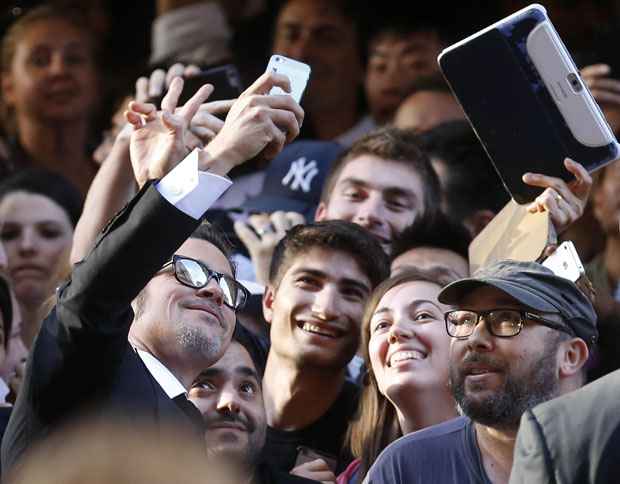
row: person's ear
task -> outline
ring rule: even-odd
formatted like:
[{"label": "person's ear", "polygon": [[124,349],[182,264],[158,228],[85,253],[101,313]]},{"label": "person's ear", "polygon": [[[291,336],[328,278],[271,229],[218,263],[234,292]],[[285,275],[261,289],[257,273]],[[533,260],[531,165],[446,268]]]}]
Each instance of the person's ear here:
[{"label": "person's ear", "polygon": [[572,377],[578,374],[582,369],[589,357],[589,351],[587,345],[583,339],[579,338],[572,338],[561,343],[561,359],[559,365],[559,373],[560,379]]},{"label": "person's ear", "polygon": [[271,285],[267,285],[263,294],[262,302],[263,314],[265,321],[269,324],[271,324],[273,316],[273,306],[275,298],[275,289]]},{"label": "person's ear", "polygon": [[327,212],[327,208],[325,202],[321,201],[317,207],[314,218],[315,221],[318,222],[325,220],[326,220]]}]

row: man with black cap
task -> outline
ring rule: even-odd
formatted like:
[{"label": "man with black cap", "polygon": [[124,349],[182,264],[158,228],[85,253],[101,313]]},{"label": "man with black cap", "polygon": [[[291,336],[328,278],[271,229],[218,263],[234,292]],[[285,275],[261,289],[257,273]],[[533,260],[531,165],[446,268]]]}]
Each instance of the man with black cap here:
[{"label": "man with black cap", "polygon": [[579,388],[584,382],[584,365],[588,358],[589,348],[597,336],[595,312],[588,298],[571,282],[537,263],[509,261],[501,261],[475,272],[473,277],[457,281],[447,286],[439,295],[439,301],[457,307],[445,315],[446,330],[452,338],[450,354],[450,388],[464,416],[403,437],[387,448],[375,463],[368,474],[367,483],[507,483],[511,470],[516,436],[522,413],[536,405]]}]

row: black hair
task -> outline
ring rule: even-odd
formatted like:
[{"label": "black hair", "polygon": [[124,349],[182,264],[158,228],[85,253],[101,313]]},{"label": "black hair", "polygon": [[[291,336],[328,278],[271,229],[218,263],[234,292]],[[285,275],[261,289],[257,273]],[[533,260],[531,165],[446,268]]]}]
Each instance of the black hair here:
[{"label": "black hair", "polygon": [[440,212],[432,219],[425,217],[419,219],[405,229],[393,242],[391,256],[393,260],[404,253],[412,249],[420,247],[431,247],[449,250],[462,256],[467,260],[468,258],[468,248],[472,240],[470,232],[460,223],[452,219]]},{"label": "black hair", "polygon": [[289,230],[286,235],[276,246],[271,263],[269,277],[269,283],[274,287],[278,286],[284,274],[295,258],[303,255],[314,248],[323,248],[348,254],[356,261],[362,271],[369,279],[373,288],[389,275],[389,259],[376,238],[366,230],[358,225],[340,220],[329,220],[306,225],[298,225]]},{"label": "black hair", "polygon": [[81,214],[83,206],[83,199],[81,193],[71,182],[61,175],[47,170],[39,169],[28,169],[16,173],[8,177],[0,183],[0,200],[11,193],[21,191],[46,197],[53,201],[65,211],[73,226],[75,228]]},{"label": "black hair", "polygon": [[454,121],[444,123],[426,132],[419,135],[419,142],[421,147],[431,159],[437,159],[445,163],[447,176],[443,183],[442,190],[447,206],[445,210],[448,216],[456,220],[463,220],[478,210],[488,209],[497,214],[510,198],[491,162],[467,121]]},{"label": "black hair", "polygon": [[236,274],[236,267],[233,261],[232,261],[233,247],[231,243],[223,232],[219,230],[206,220],[204,220],[194,231],[189,238],[203,240],[210,243],[223,253],[230,265],[234,277]]},{"label": "black hair", "polygon": [[253,333],[242,325],[239,321],[237,321],[233,332],[232,341],[238,343],[245,348],[251,358],[260,379],[262,379],[265,370],[268,352],[268,342],[263,338]]}]

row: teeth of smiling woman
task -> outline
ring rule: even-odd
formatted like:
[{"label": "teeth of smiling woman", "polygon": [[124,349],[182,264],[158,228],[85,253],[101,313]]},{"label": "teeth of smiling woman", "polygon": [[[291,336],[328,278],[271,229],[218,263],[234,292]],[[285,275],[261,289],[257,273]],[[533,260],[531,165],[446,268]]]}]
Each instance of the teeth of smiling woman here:
[{"label": "teeth of smiling woman", "polygon": [[425,358],[424,354],[418,351],[402,351],[398,352],[391,356],[390,361],[390,366],[401,361],[413,359],[414,360],[421,360]]},{"label": "teeth of smiling woman", "polygon": [[330,329],[318,326],[308,322],[303,324],[302,329],[305,331],[317,334],[324,336],[333,337],[333,338],[337,337],[337,333]]}]

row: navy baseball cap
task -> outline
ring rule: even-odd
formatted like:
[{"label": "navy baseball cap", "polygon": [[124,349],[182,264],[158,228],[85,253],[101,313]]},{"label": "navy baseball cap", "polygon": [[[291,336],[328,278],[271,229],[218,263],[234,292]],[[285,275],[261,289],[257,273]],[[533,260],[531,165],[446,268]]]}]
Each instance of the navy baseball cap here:
[{"label": "navy baseball cap", "polygon": [[488,286],[494,287],[504,292],[522,304],[534,310],[546,313],[554,313],[561,316],[566,326],[577,336],[581,338],[590,346],[595,342],[598,336],[596,313],[591,302],[581,290],[570,280],[556,275],[548,268],[538,263],[509,260],[503,260],[479,269],[469,278],[461,279],[446,286],[439,294],[438,300],[444,304],[457,305],[470,293],[479,287]]},{"label": "navy baseball cap", "polygon": [[284,148],[278,156],[274,158],[266,169],[264,182],[262,190],[257,196],[247,199],[240,208],[246,211],[255,212],[272,213],[279,210],[297,212],[303,214],[308,222],[313,219],[315,209],[319,202],[324,182],[332,161],[338,157],[344,149],[339,143],[328,141],[311,141],[303,140],[292,143]]}]

